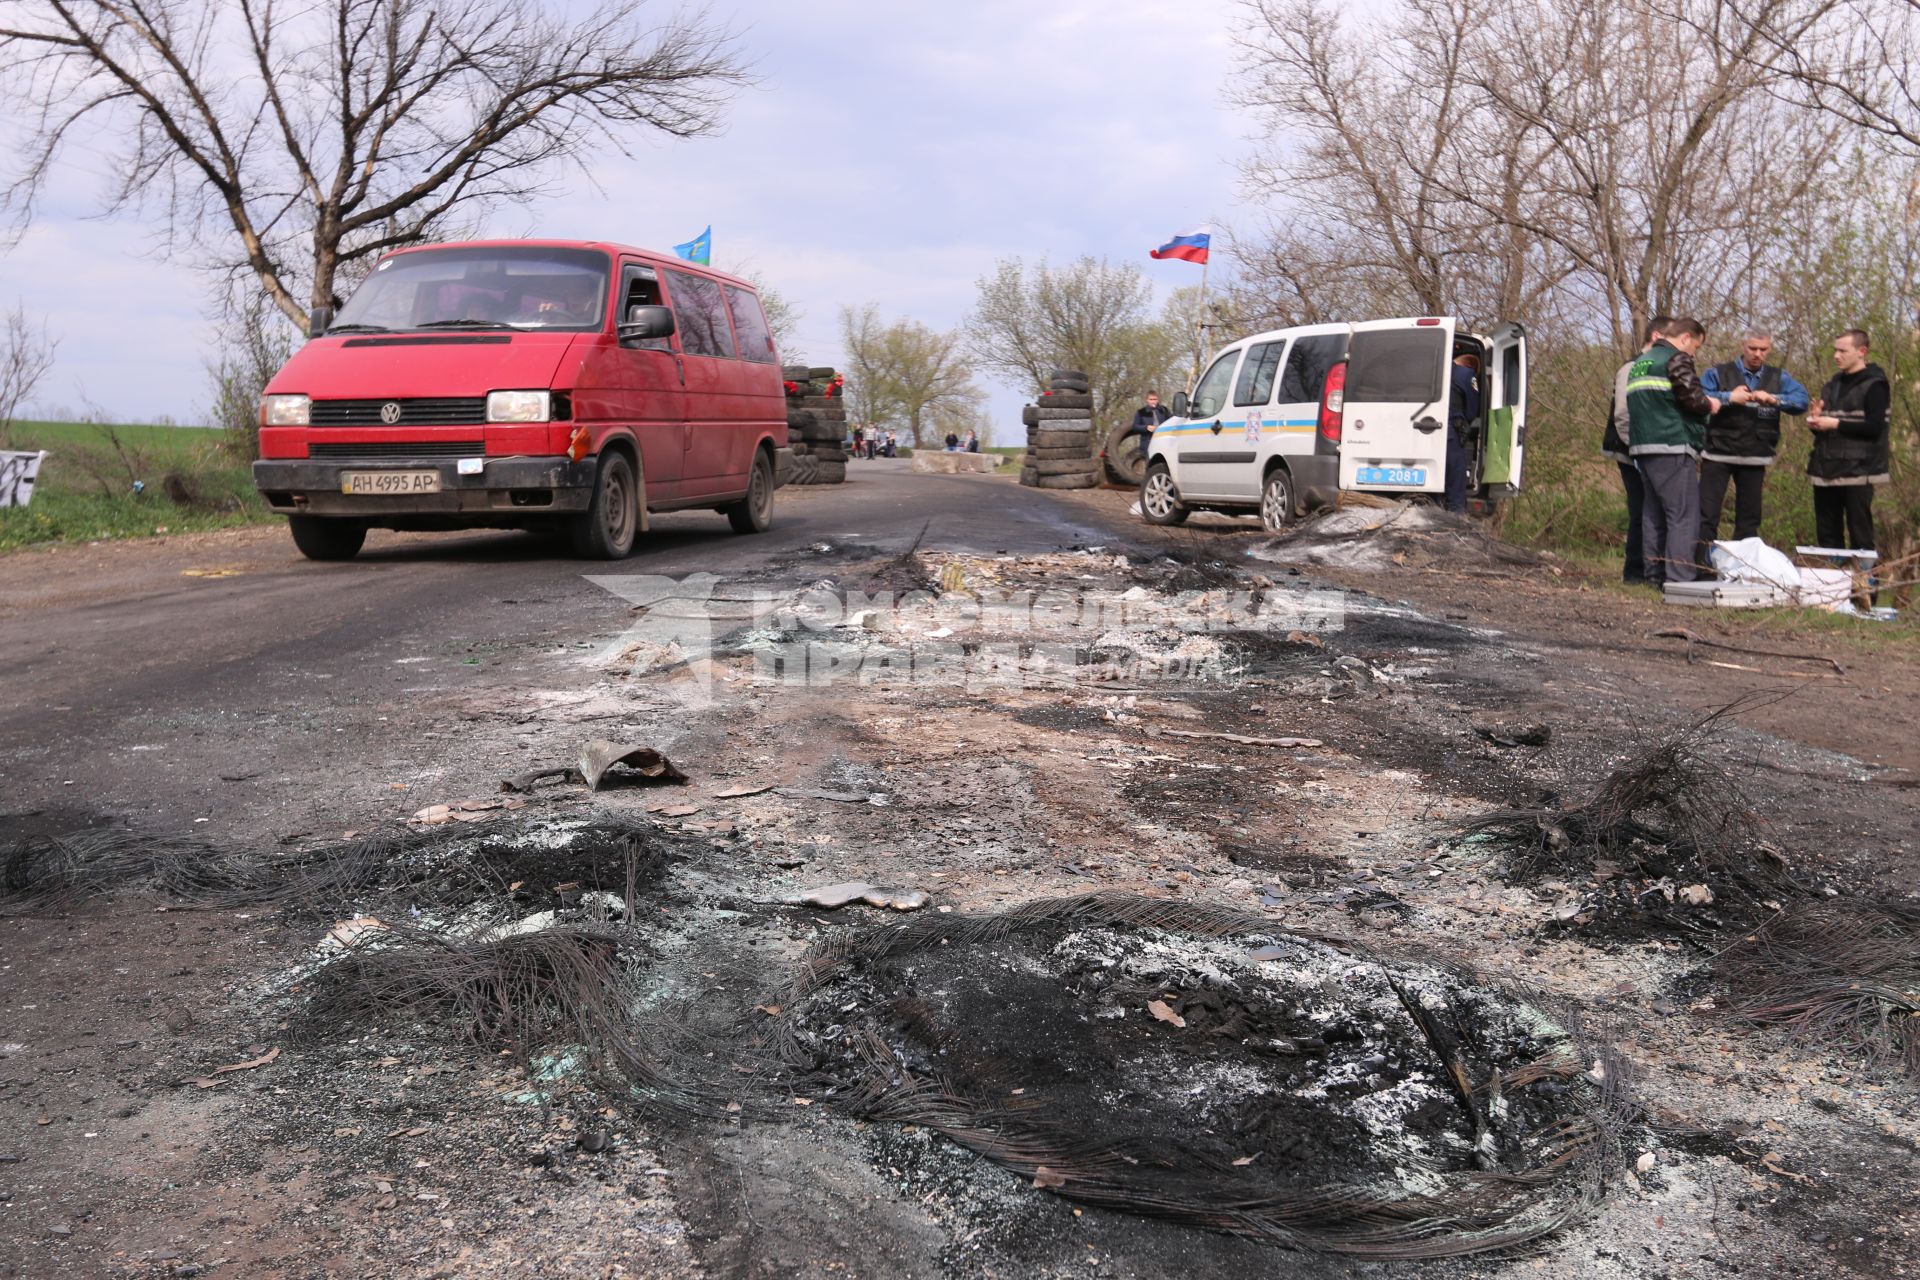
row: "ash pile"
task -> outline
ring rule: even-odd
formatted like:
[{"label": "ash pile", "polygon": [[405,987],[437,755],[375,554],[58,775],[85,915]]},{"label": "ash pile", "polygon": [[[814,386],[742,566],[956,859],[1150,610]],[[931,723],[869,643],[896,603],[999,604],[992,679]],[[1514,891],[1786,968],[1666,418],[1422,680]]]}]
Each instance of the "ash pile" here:
[{"label": "ash pile", "polygon": [[1425,567],[1493,569],[1539,565],[1544,557],[1527,549],[1510,545],[1491,537],[1469,519],[1423,502],[1392,501],[1379,505],[1343,505],[1315,516],[1247,551],[1251,557],[1275,563],[1318,566],[1363,571],[1383,571],[1398,567]]},{"label": "ash pile", "polygon": [[784,476],[779,477],[780,483],[801,485],[836,484],[845,482],[847,432],[843,377],[830,367],[784,366],[783,375],[786,393],[789,448]]},{"label": "ash pile", "polygon": [[1098,487],[1102,465],[1093,450],[1093,400],[1087,375],[1078,371],[1055,369],[1050,376],[1049,385],[1036,404],[1023,409],[1023,423],[1028,427],[1028,448],[1023,457],[1019,481],[1024,486],[1052,489],[1088,489]]}]

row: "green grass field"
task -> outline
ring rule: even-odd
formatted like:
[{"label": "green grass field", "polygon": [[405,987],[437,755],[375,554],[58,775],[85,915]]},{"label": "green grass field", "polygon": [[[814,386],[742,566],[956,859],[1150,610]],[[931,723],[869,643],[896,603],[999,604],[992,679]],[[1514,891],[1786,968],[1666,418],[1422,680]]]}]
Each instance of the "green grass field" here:
[{"label": "green grass field", "polygon": [[[253,490],[248,466],[225,448],[222,432],[208,428],[28,421],[14,424],[6,449],[47,451],[29,506],[0,508],[0,553],[42,543],[92,541],[214,529],[275,520]],[[168,476],[176,477],[175,491],[191,499],[183,504],[167,498]]]}]

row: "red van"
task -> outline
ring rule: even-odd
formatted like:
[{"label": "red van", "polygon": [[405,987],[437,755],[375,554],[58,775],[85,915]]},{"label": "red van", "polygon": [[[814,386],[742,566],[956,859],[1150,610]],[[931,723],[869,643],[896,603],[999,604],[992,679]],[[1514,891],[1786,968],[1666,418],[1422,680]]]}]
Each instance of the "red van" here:
[{"label": "red van", "polygon": [[273,510],[287,513],[296,546],[312,560],[344,560],[358,553],[368,529],[547,528],[564,531],[581,557],[626,557],[652,512],[703,507],[723,512],[738,532],[759,532],[770,523],[778,453],[787,444],[785,395],[774,344],[756,290],[745,281],[667,255],[596,241],[489,241],[411,247],[383,257],[335,318],[316,311],[311,338],[271,380],[263,397],[255,483]]}]

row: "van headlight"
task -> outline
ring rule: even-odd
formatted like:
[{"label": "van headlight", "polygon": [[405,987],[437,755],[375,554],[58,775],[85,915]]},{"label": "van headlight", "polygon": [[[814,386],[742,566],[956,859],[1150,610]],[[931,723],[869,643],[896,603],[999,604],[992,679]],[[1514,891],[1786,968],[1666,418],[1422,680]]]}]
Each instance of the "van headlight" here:
[{"label": "van headlight", "polygon": [[310,399],[307,395],[271,394],[262,397],[262,424],[268,426],[304,426],[310,423]]},{"label": "van headlight", "polygon": [[545,422],[550,420],[551,394],[548,390],[511,390],[490,392],[487,401],[487,422],[492,423],[514,423]]}]

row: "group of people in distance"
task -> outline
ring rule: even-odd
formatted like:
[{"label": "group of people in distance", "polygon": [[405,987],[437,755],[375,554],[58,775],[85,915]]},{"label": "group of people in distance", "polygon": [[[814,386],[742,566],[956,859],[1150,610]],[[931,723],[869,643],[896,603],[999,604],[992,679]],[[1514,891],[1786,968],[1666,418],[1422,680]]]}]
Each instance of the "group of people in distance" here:
[{"label": "group of people in distance", "polygon": [[871,429],[857,424],[852,428],[850,456],[867,458],[882,457],[896,457],[898,448],[896,431],[890,429],[882,433],[877,429]]},{"label": "group of people in distance", "polygon": [[1734,488],[1734,539],[1758,535],[1766,475],[1777,459],[1781,414],[1804,415],[1814,438],[1806,470],[1813,488],[1817,543],[1826,549],[1874,550],[1873,486],[1889,482],[1890,383],[1884,371],[1869,359],[1869,336],[1863,329],[1847,329],[1832,341],[1834,372],[1816,399],[1783,368],[1767,363],[1773,347],[1771,334],[1753,329],[1744,336],[1739,357],[1700,371],[1694,361],[1707,336],[1703,324],[1690,317],[1655,316],[1644,329],[1642,353],[1618,370],[1601,452],[1617,462],[1629,505],[1624,579],[1656,585],[1693,581],[1708,569],[1707,549],[1718,536],[1727,489]]}]

